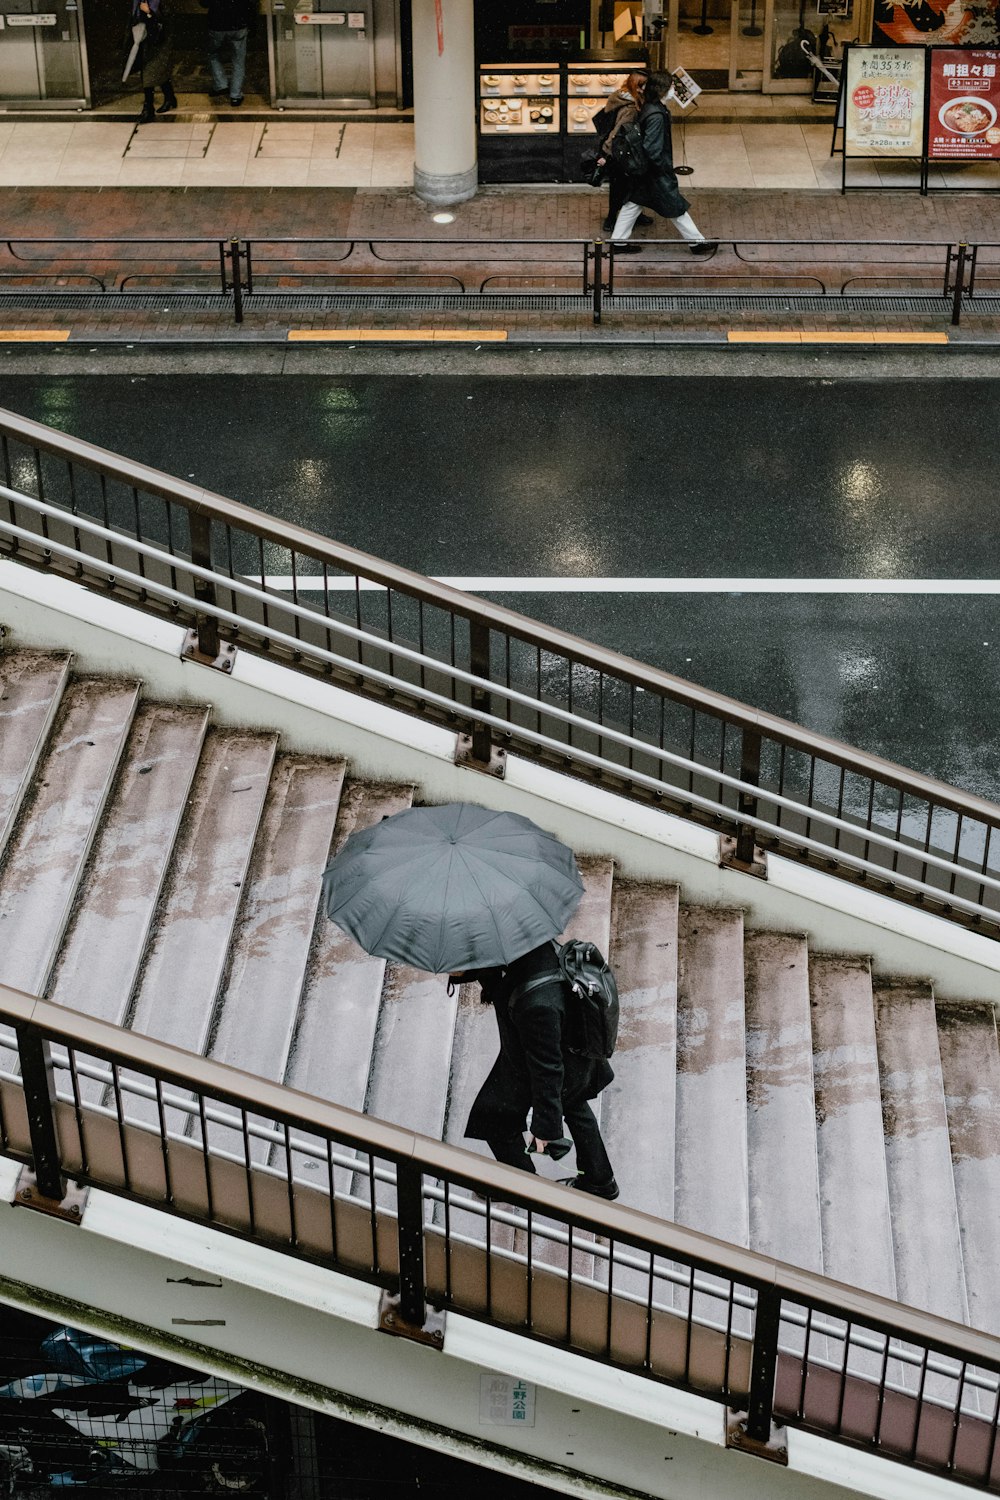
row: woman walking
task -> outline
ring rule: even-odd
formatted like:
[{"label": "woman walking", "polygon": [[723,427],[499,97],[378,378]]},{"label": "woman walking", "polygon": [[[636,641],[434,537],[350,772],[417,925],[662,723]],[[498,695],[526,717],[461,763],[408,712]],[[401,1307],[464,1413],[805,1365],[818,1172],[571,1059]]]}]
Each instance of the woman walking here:
[{"label": "woman walking", "polygon": [[690,205],[680,192],[673,165],[670,115],[662,101],[669,91],[671,80],[664,74],[653,74],[647,79],[643,104],[638,116],[638,123],[647,165],[644,174],[629,177],[626,184],[626,196],[611,232],[614,248],[617,253],[640,253],[642,246],[627,243],[644,206],[669,219],[682,239],[691,242],[691,254],[706,255],[716,252],[717,244],[706,240],[688,212]]},{"label": "woman walking", "polygon": [[[177,107],[177,100],[172,81],[172,42],[166,0],[131,0],[131,10],[129,42],[136,38],[137,28],[144,27],[135,60],[138,64],[144,95],[143,110],[137,118],[139,124],[154,122],[157,114],[168,113]],[[163,101],[159,108],[154,108],[156,87],[163,90]],[[131,59],[125,75],[131,70]]]},{"label": "woman walking", "polygon": [[[637,120],[644,101],[645,75],[632,72],[625,78],[620,88],[611,95],[602,109],[592,119],[599,136],[599,154],[598,165],[604,168],[608,176],[609,190],[608,212],[602,226],[605,231],[610,231],[626,198],[627,177],[614,160],[612,153],[614,138],[622,127]],[[648,226],[654,221],[642,213],[636,222]]]}]

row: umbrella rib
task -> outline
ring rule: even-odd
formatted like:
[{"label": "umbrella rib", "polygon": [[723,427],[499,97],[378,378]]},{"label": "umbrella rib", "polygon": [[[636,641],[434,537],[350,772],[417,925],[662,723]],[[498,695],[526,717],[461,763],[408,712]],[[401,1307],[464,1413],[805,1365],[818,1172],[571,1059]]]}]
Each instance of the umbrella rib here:
[{"label": "umbrella rib", "polygon": [[499,948],[502,952],[503,942],[503,936],[492,906],[488,901],[474,872],[469,866],[466,856],[467,851],[462,850],[462,863],[469,877],[472,881],[484,904],[494,928]]}]

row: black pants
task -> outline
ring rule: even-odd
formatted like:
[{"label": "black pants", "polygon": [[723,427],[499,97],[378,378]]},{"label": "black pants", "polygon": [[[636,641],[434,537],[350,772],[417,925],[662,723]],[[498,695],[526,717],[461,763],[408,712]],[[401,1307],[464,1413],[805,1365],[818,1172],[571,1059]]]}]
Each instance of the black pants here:
[{"label": "black pants", "polygon": [[609,177],[609,202],[607,218],[612,227],[627,197],[627,180],[621,172],[613,171]]},{"label": "black pants", "polygon": [[[593,1183],[603,1185],[611,1181],[614,1175],[597,1120],[586,1098],[569,1099],[565,1097],[562,1102],[564,1120],[576,1147],[577,1165],[580,1172]],[[526,1153],[523,1133],[518,1132],[507,1135],[487,1138],[487,1143],[496,1159],[506,1164],[534,1173],[535,1169],[531,1156]]]}]

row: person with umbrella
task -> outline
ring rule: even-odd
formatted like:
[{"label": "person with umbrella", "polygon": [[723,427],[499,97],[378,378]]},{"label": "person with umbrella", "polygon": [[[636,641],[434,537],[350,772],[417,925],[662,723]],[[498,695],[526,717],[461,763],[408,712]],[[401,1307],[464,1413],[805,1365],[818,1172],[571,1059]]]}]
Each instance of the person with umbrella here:
[{"label": "person with umbrella", "polygon": [[[577,1148],[578,1175],[569,1185],[611,1200],[620,1192],[590,1103],[614,1078],[607,1060],[582,1056],[570,993],[562,978],[552,939],[561,932],[579,903],[584,888],[571,850],[526,818],[465,803],[408,809],[352,836],[324,873],[326,913],[369,953],[480,985],[483,1002],[494,1006],[500,1037],[500,1053],[473,1106],[465,1135],[486,1140],[498,1161],[534,1173],[531,1152],[550,1149],[561,1137],[564,1120]],[[524,1132],[531,1110],[531,1150],[525,1149]]]},{"label": "person with umbrella", "polygon": [[[576,1149],[578,1176],[564,1180],[569,1186],[614,1201],[620,1194],[598,1123],[588,1101],[598,1096],[615,1077],[608,1061],[583,1056],[578,1017],[551,942],[545,942],[508,965],[450,975],[454,981],[479,982],[482,1002],[494,1006],[500,1040],[500,1053],[472,1107],[465,1135],[486,1140],[497,1160],[534,1173],[530,1152],[545,1152],[562,1137],[564,1120]],[[529,1110],[532,1140],[526,1152],[523,1133]]]}]

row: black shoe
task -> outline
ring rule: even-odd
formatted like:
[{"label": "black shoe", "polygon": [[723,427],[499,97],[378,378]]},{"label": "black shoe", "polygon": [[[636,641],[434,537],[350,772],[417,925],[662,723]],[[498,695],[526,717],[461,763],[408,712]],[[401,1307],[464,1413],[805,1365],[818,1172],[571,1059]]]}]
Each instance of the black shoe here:
[{"label": "black shoe", "polygon": [[225,97],[229,94],[228,86],[218,89],[213,89],[208,92],[208,97],[213,99]]},{"label": "black shoe", "polygon": [[151,106],[144,106],[143,110],[136,119],[136,124],[155,123],[156,119],[156,113]]},{"label": "black shoe", "polygon": [[230,96],[230,103],[232,107],[239,107],[243,102],[243,96]]},{"label": "black shoe", "polygon": [[646,214],[640,214],[637,221],[637,224],[642,227],[648,227],[654,224],[654,219]]},{"label": "black shoe", "polygon": [[164,85],[164,97],[163,102],[156,111],[157,114],[165,114],[170,112],[177,108],[178,100],[171,84]]},{"label": "black shoe", "polygon": [[613,244],[613,248],[615,256],[627,254],[637,254],[642,253],[642,246],[630,243],[622,243],[620,244]]},{"label": "black shoe", "polygon": [[583,1174],[572,1178],[560,1179],[562,1183],[576,1190],[585,1192],[609,1201],[614,1201],[620,1196],[620,1190],[616,1180],[612,1177],[607,1183],[599,1184],[594,1183]]},{"label": "black shoe", "polygon": [[718,249],[718,242],[708,241],[707,240],[690,246],[690,253],[695,256],[704,257],[709,257],[714,255]]},{"label": "black shoe", "polygon": [[610,232],[614,226],[614,221],[609,217],[604,220],[601,227],[603,231]]}]

